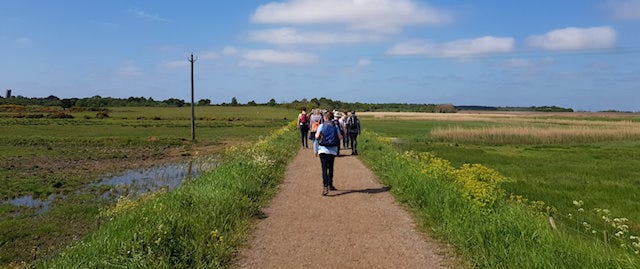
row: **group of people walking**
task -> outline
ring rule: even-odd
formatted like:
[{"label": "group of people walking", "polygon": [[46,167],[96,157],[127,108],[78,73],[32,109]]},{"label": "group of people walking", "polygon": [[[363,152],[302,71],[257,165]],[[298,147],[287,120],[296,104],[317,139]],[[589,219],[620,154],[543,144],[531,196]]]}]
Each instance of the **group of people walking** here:
[{"label": "group of people walking", "polygon": [[298,127],[300,131],[302,147],[309,148],[308,143],[309,140],[313,141],[313,146],[314,154],[320,158],[322,170],[323,184],[323,190],[322,195],[327,195],[330,190],[336,190],[333,181],[333,170],[335,157],[340,155],[341,145],[343,149],[351,148],[351,155],[358,155],[357,146],[357,137],[361,132],[359,120],[354,110],[349,114],[346,112],[340,112],[335,110],[331,112],[324,110],[316,109],[312,110],[311,116],[307,113],[306,108],[303,107],[301,112],[298,116]]}]

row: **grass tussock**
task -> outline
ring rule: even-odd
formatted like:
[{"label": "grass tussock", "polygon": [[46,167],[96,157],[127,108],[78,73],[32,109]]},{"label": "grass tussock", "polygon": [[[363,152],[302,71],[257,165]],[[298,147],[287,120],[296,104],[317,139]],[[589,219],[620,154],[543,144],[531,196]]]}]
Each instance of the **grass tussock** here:
[{"label": "grass tussock", "polygon": [[444,129],[438,129],[431,131],[431,138],[437,141],[502,145],[515,144],[525,145],[546,144],[575,144],[594,143],[606,141],[635,140],[640,139],[640,124],[628,122],[626,123],[613,123],[605,127],[583,126],[553,127],[521,126],[470,128],[455,127]]},{"label": "grass tussock", "polygon": [[[574,237],[561,231],[550,228],[546,214],[531,209],[531,203],[521,203],[512,201],[500,191],[492,188],[502,178],[493,171],[476,166],[464,166],[458,169],[450,166],[447,161],[431,156],[419,156],[396,151],[390,142],[370,132],[363,132],[360,156],[384,184],[391,186],[392,193],[402,202],[415,212],[422,226],[453,246],[472,268],[636,268],[640,261],[639,257],[624,250],[608,247],[596,242]],[[485,197],[494,197],[494,200],[486,200]]]},{"label": "grass tussock", "polygon": [[114,207],[105,210],[103,216],[105,223],[96,232],[65,250],[59,256],[37,265],[46,268],[213,268],[229,266],[237,247],[245,240],[252,220],[260,215],[260,209],[268,198],[275,192],[275,188],[284,175],[284,169],[296,150],[294,126],[291,124],[285,128],[279,129],[250,147],[230,148],[225,154],[223,163],[213,170],[169,193],[159,193],[132,201],[121,201]]}]

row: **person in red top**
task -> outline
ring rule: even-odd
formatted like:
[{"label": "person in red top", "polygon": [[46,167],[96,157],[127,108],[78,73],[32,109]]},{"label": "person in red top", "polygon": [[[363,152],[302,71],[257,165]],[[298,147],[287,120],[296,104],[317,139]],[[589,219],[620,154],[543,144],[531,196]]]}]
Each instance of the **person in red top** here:
[{"label": "person in red top", "polygon": [[306,112],[306,107],[303,107],[301,112],[298,117],[298,129],[300,130],[301,136],[302,147],[304,148],[308,148],[308,142],[309,122],[309,117]]}]

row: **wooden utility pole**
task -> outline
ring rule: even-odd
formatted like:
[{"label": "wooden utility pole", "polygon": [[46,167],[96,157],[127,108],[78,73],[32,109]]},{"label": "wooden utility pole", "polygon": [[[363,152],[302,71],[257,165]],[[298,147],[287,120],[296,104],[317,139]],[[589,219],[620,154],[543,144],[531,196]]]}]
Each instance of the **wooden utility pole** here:
[{"label": "wooden utility pole", "polygon": [[195,141],[195,114],[194,93],[194,63],[197,59],[194,58],[193,53],[192,53],[188,60],[189,60],[191,68],[191,131],[192,141]]}]

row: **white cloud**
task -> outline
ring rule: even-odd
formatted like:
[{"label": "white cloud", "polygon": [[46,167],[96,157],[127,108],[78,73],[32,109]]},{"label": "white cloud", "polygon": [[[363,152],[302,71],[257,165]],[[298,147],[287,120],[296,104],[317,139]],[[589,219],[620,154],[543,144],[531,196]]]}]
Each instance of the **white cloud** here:
[{"label": "white cloud", "polygon": [[611,16],[616,19],[625,20],[640,20],[640,0],[613,0],[609,1],[605,4],[605,8],[611,12]]},{"label": "white cloud", "polygon": [[155,13],[152,14],[140,9],[136,8],[131,8],[127,10],[128,13],[134,16],[145,20],[157,22],[168,22],[168,20],[159,16],[159,14]]},{"label": "white cloud", "polygon": [[371,65],[371,61],[367,59],[359,59],[357,63],[357,66],[362,67],[366,67]]},{"label": "white cloud", "polygon": [[464,58],[478,56],[486,54],[512,52],[515,40],[513,38],[507,37],[498,37],[486,36],[473,39],[464,39],[440,44],[436,44],[429,42],[410,42],[400,43],[395,45],[387,51],[387,55],[422,55],[427,57],[442,58]]},{"label": "white cloud", "polygon": [[423,24],[442,24],[451,21],[452,17],[448,12],[411,0],[290,0],[283,2],[273,2],[259,6],[251,18],[254,23],[283,24],[293,24],[297,25],[312,24],[325,24],[344,25],[349,29],[388,33],[401,32],[403,27],[410,25]]},{"label": "white cloud", "polygon": [[218,53],[214,51],[204,51],[200,53],[199,58],[199,59],[206,60],[212,60],[217,59],[220,57]]},{"label": "white cloud", "polygon": [[260,66],[263,64],[296,65],[307,65],[316,63],[318,61],[318,57],[315,55],[307,53],[291,51],[260,50],[252,50],[243,54],[242,57],[244,61],[240,63],[243,66]]},{"label": "white cloud", "polygon": [[572,27],[554,30],[542,35],[535,35],[527,38],[526,43],[530,46],[540,48],[547,50],[575,50],[612,48],[615,44],[616,40],[616,32],[611,26],[600,26],[602,27],[580,28]]},{"label": "white cloud", "polygon": [[380,35],[371,34],[346,33],[337,33],[314,31],[303,32],[289,27],[284,28],[270,29],[265,30],[253,31],[249,33],[249,37],[251,40],[280,45],[301,45],[316,44],[320,45],[341,44],[350,44],[379,41],[383,39]]},{"label": "white cloud", "polygon": [[133,61],[127,61],[121,65],[115,70],[115,74],[119,76],[129,77],[133,77],[140,76],[143,74],[142,69],[136,65]]},{"label": "white cloud", "polygon": [[184,60],[178,60],[168,61],[164,61],[158,65],[162,68],[167,69],[180,69],[187,68],[189,63],[186,59]]},{"label": "white cloud", "polygon": [[222,50],[222,54],[225,55],[234,55],[238,53],[238,49],[232,46],[227,46]]}]

